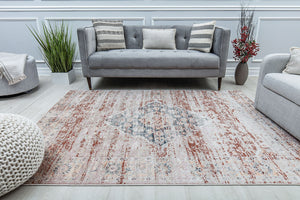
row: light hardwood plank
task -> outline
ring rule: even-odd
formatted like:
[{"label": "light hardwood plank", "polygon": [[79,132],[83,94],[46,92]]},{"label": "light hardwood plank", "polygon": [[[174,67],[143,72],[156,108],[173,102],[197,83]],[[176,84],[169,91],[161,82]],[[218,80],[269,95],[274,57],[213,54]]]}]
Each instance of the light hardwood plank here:
[{"label": "light hardwood plank", "polygon": [[[63,200],[67,199],[74,200],[81,200],[85,199],[90,200],[151,200],[194,200],[192,199],[201,200],[229,200],[235,200],[245,199],[254,200],[258,199],[271,200],[279,199],[290,200],[300,199],[300,186],[22,186],[1,198],[5,200]],[[0,98],[0,112],[8,112],[22,115],[31,119],[36,122],[57,102],[70,90],[89,90],[85,78],[78,76],[76,82],[70,85],[66,86],[57,85],[52,83],[50,77],[40,77],[40,85],[38,89],[26,94],[5,98]],[[92,78],[93,88],[100,89],[111,89],[115,90],[122,89],[146,89],[195,89],[216,90],[217,86],[217,79],[213,78],[205,79],[121,79],[113,78],[109,79],[103,78]],[[234,84],[234,77],[227,77],[223,79],[222,90],[240,90],[251,99],[254,101],[257,82],[257,77],[249,77],[244,86],[238,86]]]}]

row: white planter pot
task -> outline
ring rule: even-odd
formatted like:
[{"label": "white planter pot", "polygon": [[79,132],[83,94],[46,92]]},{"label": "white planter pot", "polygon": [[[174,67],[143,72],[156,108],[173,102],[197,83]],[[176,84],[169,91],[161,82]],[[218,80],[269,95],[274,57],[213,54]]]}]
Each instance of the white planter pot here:
[{"label": "white planter pot", "polygon": [[56,84],[61,84],[68,85],[75,81],[76,78],[74,69],[73,69],[68,72],[64,73],[54,73],[52,72],[51,74],[52,82]]}]

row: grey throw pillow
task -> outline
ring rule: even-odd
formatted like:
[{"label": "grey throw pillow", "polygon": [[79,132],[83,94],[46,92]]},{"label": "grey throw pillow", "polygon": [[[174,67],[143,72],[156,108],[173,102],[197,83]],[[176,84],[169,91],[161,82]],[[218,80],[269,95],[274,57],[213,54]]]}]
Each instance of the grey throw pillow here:
[{"label": "grey throw pillow", "polygon": [[213,40],[213,36],[214,34],[216,21],[211,21],[211,22],[199,24],[193,24],[191,32],[190,41],[189,39],[188,49],[193,50],[198,50],[204,52],[209,53],[211,49]]},{"label": "grey throw pillow", "polygon": [[300,48],[296,47],[292,47],[290,50],[290,52],[291,56],[289,61],[286,66],[286,67],[283,72],[284,73],[296,74],[300,75]]},{"label": "grey throw pillow", "polygon": [[100,51],[114,49],[124,49],[126,48],[124,34],[123,25],[123,21],[115,20],[105,20],[93,19],[92,22],[96,32],[97,42],[97,51]]},{"label": "grey throw pillow", "polygon": [[176,29],[143,29],[143,49],[176,49],[176,45],[175,40]]}]

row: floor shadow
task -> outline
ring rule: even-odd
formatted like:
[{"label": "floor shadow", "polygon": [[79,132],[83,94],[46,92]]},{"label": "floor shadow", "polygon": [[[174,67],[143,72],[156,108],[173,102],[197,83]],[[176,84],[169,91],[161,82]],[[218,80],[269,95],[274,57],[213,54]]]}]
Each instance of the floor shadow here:
[{"label": "floor shadow", "polygon": [[15,94],[10,95],[6,95],[0,96],[0,100],[3,100],[15,98],[28,95],[33,93],[37,91],[40,87],[41,86],[38,86],[34,88],[27,91]]},{"label": "floor shadow", "polygon": [[211,90],[217,90],[217,78],[92,78],[92,84],[94,90],[109,89],[143,89],[147,90],[154,89],[188,89]]}]

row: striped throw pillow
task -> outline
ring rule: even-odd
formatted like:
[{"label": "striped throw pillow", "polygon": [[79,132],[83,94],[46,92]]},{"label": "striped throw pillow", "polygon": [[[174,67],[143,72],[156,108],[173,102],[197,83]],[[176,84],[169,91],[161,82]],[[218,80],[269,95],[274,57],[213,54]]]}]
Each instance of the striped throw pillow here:
[{"label": "striped throw pillow", "polygon": [[216,21],[213,21],[211,22],[199,24],[194,24],[192,27],[191,34],[188,46],[188,49],[193,50],[197,50],[208,53],[209,52],[210,52],[212,46],[213,38],[215,27]]},{"label": "striped throw pillow", "polygon": [[97,42],[97,51],[100,51],[114,49],[124,49],[126,48],[124,34],[123,25],[123,21],[115,20],[114,21],[110,20],[101,20],[93,19],[92,22],[96,32]]}]

